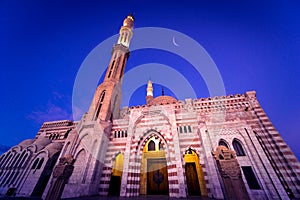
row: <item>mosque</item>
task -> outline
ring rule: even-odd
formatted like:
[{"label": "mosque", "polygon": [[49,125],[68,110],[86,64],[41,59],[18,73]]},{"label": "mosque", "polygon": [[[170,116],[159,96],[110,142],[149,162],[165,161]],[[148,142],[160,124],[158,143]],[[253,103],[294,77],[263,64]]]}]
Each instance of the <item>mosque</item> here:
[{"label": "mosque", "polygon": [[89,109],[79,121],[62,120],[58,121],[44,122],[34,139],[25,140],[11,148],[0,157],[0,196],[35,197],[50,200],[64,198],[94,196],[111,196],[132,197],[146,195],[164,195],[176,198],[183,198],[193,196],[220,199],[287,199],[300,198],[300,165],[296,157],[272,124],[257,100],[255,91],[248,91],[242,94],[195,99],[178,100],[170,96],[153,96],[152,82],[148,81],[145,105],[120,108],[122,79],[129,54],[129,45],[133,35],[134,17],[129,14],[124,20],[117,43],[113,46],[111,59],[104,80],[97,88]]}]

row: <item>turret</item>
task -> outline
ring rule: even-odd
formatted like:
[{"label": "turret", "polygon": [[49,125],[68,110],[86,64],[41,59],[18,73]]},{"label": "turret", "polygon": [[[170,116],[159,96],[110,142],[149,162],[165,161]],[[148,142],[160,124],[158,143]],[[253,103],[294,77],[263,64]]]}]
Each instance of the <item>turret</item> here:
[{"label": "turret", "polygon": [[153,99],[153,89],[152,82],[153,81],[149,80],[147,86],[147,90],[146,103],[147,105],[151,105],[151,103]]},{"label": "turret", "polygon": [[129,15],[124,19],[123,24],[123,25],[120,30],[120,36],[118,42],[118,44],[121,44],[126,47],[129,47],[130,41],[132,37],[133,33],[132,32],[134,24],[134,20],[133,15]]}]

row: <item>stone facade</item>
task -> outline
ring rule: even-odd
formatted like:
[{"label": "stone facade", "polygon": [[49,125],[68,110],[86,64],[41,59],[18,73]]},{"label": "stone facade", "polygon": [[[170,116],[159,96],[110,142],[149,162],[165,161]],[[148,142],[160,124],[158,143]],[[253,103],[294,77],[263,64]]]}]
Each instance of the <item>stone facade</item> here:
[{"label": "stone facade", "polygon": [[104,81],[97,89],[89,110],[78,123],[66,120],[50,122],[45,122],[33,140],[26,140],[12,148],[0,157],[0,194],[8,196],[34,196],[51,199],[98,195],[119,195],[123,197],[130,197],[155,193],[180,198],[194,195],[220,199],[279,199],[300,198],[300,165],[297,159],[272,124],[258,102],[255,91],[250,91],[242,94],[195,99],[178,100],[168,96],[161,96],[154,98],[152,84],[148,83],[147,94],[145,105],[119,109],[121,98],[121,81],[129,54],[129,46],[132,33],[134,19],[130,14],[124,21],[118,42],[113,48],[112,57]]}]

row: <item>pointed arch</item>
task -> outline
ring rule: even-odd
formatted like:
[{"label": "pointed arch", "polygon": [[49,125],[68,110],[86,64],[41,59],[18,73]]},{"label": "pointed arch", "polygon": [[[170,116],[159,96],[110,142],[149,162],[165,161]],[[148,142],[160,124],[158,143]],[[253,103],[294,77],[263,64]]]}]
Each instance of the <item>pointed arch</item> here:
[{"label": "pointed arch", "polygon": [[43,150],[39,152],[38,153],[38,154],[34,156],[32,160],[35,160],[37,158],[41,159],[43,157],[47,160],[49,157],[49,152],[47,150]]},{"label": "pointed arch", "polygon": [[76,155],[75,157],[74,170],[69,180],[69,183],[80,183],[82,179],[84,170],[84,168],[86,161],[86,150],[82,148]]},{"label": "pointed arch", "polygon": [[208,192],[207,189],[206,184],[202,167],[200,163],[200,159],[195,149],[189,147],[185,152],[184,156],[185,168],[186,183],[188,190],[188,194],[191,196],[196,196],[201,195],[206,196]]},{"label": "pointed arch", "polygon": [[[92,142],[92,138],[89,132],[82,132],[80,133],[79,134],[79,138],[80,142],[78,142],[73,150],[75,156],[76,158],[76,156],[79,152],[80,151],[85,147],[89,147],[91,143]],[[91,148],[87,148],[89,149]]]},{"label": "pointed arch", "polygon": [[70,141],[65,144],[61,155],[62,155],[62,157],[65,155],[68,150],[70,143]]},{"label": "pointed arch", "polygon": [[228,150],[229,148],[229,146],[227,142],[225,141],[227,140],[221,139],[220,138],[218,145],[219,146],[223,146],[227,148]]},{"label": "pointed arch", "polygon": [[155,151],[155,143],[152,139],[148,144],[148,151]]},{"label": "pointed arch", "polygon": [[31,153],[36,153],[37,151],[37,146],[34,144],[29,145],[26,149],[30,152],[31,156],[33,154]]},{"label": "pointed arch", "polygon": [[159,138],[161,142],[161,146],[166,152],[167,153],[168,153],[168,149],[167,142],[164,137],[160,133],[153,129],[151,129],[147,131],[143,136],[144,137],[141,137],[137,144],[136,148],[136,152],[139,154],[141,154],[144,148],[144,147],[150,138],[155,137]]},{"label": "pointed arch", "polygon": [[246,156],[245,152],[241,143],[238,139],[235,138],[232,143],[234,149],[236,153],[236,156]]},{"label": "pointed arch", "polygon": [[[140,181],[138,182],[136,187],[139,188],[138,192],[143,195],[150,194],[157,194],[164,195],[169,193],[169,185],[168,170],[169,170],[168,166],[171,166],[169,153],[166,141],[162,134],[156,131],[157,130],[149,129],[139,141],[136,156],[138,158],[136,162],[139,169],[137,173],[139,173],[139,177]],[[160,181],[158,186],[153,177],[159,177],[164,177]]]}]

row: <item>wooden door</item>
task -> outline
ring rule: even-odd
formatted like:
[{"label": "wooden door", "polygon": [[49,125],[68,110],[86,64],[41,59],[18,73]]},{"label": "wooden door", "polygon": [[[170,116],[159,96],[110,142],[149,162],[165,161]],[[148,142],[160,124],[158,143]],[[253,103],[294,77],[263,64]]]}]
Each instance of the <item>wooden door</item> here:
[{"label": "wooden door", "polygon": [[154,195],[167,195],[169,194],[168,183],[168,179],[167,168],[165,159],[148,159],[147,162],[148,162],[147,167],[148,167],[147,171],[147,194]]},{"label": "wooden door", "polygon": [[199,183],[198,177],[196,169],[195,163],[186,163],[185,165],[186,179],[187,183],[188,193],[190,196],[197,196],[201,195]]}]

